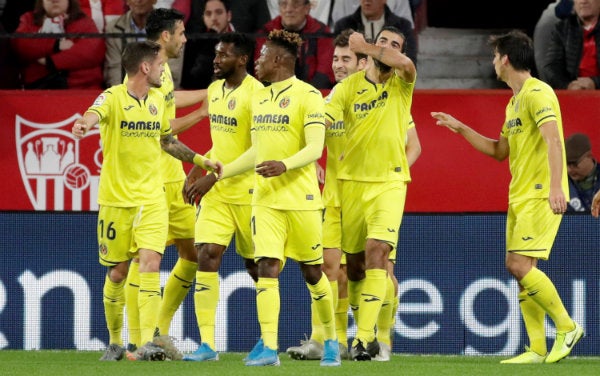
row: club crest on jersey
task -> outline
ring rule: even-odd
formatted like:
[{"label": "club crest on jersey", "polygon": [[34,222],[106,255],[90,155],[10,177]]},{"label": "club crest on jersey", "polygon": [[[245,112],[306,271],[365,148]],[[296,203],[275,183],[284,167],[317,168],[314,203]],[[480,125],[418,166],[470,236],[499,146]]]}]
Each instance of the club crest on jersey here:
[{"label": "club crest on jersey", "polygon": [[279,107],[283,109],[287,108],[289,106],[290,102],[290,98],[288,97],[283,97],[279,103]]},{"label": "club crest on jersey", "polygon": [[77,211],[86,210],[97,210],[97,196],[100,170],[102,163],[102,153],[100,145],[100,137],[98,128],[92,128],[83,139],[76,139],[70,131],[76,119],[80,118],[81,114],[73,114],[70,118],[54,123],[38,123],[27,120],[17,115],[15,123],[15,134],[19,167],[23,184],[34,210],[48,211],[55,210]]},{"label": "club crest on jersey", "polygon": [[228,109],[232,111],[234,110],[236,106],[236,102],[235,98],[232,98],[228,103]]},{"label": "club crest on jersey", "polygon": [[106,256],[108,252],[107,246],[104,244],[100,244],[99,247],[99,253],[102,255]]},{"label": "club crest on jersey", "polygon": [[101,106],[104,102],[106,99],[106,98],[103,92],[96,98],[92,106]]},{"label": "club crest on jersey", "polygon": [[151,115],[156,116],[158,112],[158,109],[156,107],[152,102],[150,105],[149,103],[148,109]]}]

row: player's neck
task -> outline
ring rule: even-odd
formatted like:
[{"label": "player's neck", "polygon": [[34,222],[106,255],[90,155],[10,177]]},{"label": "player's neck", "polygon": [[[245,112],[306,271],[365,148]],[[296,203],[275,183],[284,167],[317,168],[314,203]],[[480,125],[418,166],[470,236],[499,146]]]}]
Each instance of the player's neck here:
[{"label": "player's neck", "polygon": [[130,95],[139,100],[143,100],[147,95],[150,87],[148,83],[146,82],[145,77],[143,79],[139,77],[135,77],[128,79],[127,86],[127,90]]},{"label": "player's neck", "polygon": [[529,71],[514,71],[507,77],[506,84],[513,90],[513,94],[516,96],[521,90],[526,80],[532,77]]},{"label": "player's neck", "polygon": [[233,89],[238,87],[243,81],[246,77],[248,73],[244,70],[240,70],[239,72],[237,71],[231,76],[225,80],[225,88],[229,89]]}]

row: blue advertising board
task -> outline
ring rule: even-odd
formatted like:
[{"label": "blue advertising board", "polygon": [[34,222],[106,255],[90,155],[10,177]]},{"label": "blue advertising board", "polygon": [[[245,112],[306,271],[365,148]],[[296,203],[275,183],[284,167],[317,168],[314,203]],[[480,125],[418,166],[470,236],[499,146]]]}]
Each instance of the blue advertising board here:
[{"label": "blue advertising board", "polygon": [[[424,354],[486,354],[509,355],[521,352],[527,343],[517,300],[518,286],[504,268],[505,214],[406,214],[402,224],[395,273],[399,281],[400,302],[394,329],[393,351],[398,352]],[[62,349],[101,350],[107,345],[108,336],[103,315],[102,292],[105,270],[97,262],[96,213],[0,212],[2,241],[0,255],[0,349]],[[574,350],[576,355],[600,355],[600,222],[587,215],[565,215],[550,260],[538,265],[555,283],[569,312],[586,329],[586,336]],[[248,352],[259,336],[253,284],[239,258],[231,248],[225,254],[221,272],[221,288],[216,327],[218,351]],[[310,331],[310,297],[295,262],[288,262],[281,276],[280,351],[299,343]],[[200,341],[194,313],[192,292],[175,316],[169,334],[178,339],[178,346],[184,351],[193,351]],[[163,282],[176,259],[176,249],[168,247],[163,262],[161,276]],[[548,319],[547,332],[549,347],[554,336],[553,324]],[[349,338],[356,331],[350,314]]]}]

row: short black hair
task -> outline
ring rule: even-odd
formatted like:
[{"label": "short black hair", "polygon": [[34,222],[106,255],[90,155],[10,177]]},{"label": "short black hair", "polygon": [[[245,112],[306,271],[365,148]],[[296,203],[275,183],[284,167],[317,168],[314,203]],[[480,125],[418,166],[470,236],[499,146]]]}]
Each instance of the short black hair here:
[{"label": "short black hair", "polygon": [[[216,0],[219,1],[223,4],[226,11],[230,11],[230,1],[228,0]],[[212,0],[204,0],[204,4],[203,4],[202,8],[203,12],[206,8],[206,4]],[[193,1],[195,0],[191,0]]]},{"label": "short black hair", "polygon": [[250,58],[254,57],[253,56],[254,50],[254,40],[246,34],[234,32],[227,32],[219,35],[219,42],[224,43],[228,43],[233,44],[235,53],[239,56],[246,55]]},{"label": "short black hair", "polygon": [[160,52],[161,47],[158,43],[147,40],[146,41],[132,42],[127,44],[124,49],[122,56],[122,65],[127,75],[131,76],[137,73],[141,63],[145,61],[150,62],[154,61]]},{"label": "short black hair", "polygon": [[166,8],[158,8],[151,11],[147,19],[145,29],[148,39],[156,42],[159,38],[161,33],[166,30],[173,34],[175,31],[176,25],[178,21],[184,22],[185,15],[176,9]]},{"label": "short black hair", "polygon": [[507,55],[510,63],[516,71],[531,71],[535,65],[535,61],[533,43],[530,37],[520,30],[512,30],[504,34],[498,35],[492,35],[489,40],[489,44],[499,55]]},{"label": "short black hair", "polygon": [[297,33],[279,29],[275,29],[270,32],[267,39],[274,44],[281,47],[292,55],[292,56],[297,57],[298,53],[298,49],[302,46],[303,41],[299,34]]}]

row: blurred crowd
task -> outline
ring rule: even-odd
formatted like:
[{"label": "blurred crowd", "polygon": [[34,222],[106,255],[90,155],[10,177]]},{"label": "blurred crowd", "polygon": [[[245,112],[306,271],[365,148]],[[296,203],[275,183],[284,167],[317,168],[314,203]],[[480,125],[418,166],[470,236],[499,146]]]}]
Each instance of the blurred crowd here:
[{"label": "blurred crowd", "polygon": [[[220,33],[235,31],[252,34],[256,37],[255,57],[259,55],[266,34],[275,28],[298,32],[304,40],[296,66],[296,76],[320,89],[330,89],[335,81],[330,69],[334,36],[349,28],[362,32],[370,39],[385,25],[394,25],[406,35],[405,53],[416,63],[418,47],[415,14],[424,1],[420,0],[55,0],[0,0],[0,38],[0,88],[47,89],[71,88],[98,89],[111,86],[122,81],[121,54],[127,42],[144,39],[146,17],[153,8],[175,8],[185,15],[187,41],[183,57],[169,61],[177,88],[188,89],[206,88],[213,78],[214,47]],[[600,44],[598,20],[600,15],[600,0],[552,0],[538,20],[533,33],[535,60],[532,64],[532,73],[556,89],[593,90],[600,88]],[[250,61],[247,68],[252,72],[254,62]]]}]

